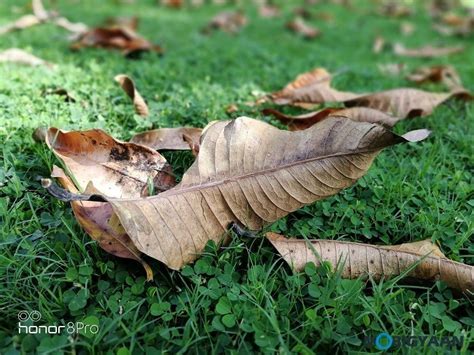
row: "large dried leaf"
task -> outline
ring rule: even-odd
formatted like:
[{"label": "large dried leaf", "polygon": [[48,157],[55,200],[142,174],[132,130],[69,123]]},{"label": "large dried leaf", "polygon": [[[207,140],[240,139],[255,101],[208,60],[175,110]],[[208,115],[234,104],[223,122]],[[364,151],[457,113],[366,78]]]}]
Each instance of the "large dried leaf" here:
[{"label": "large dried leaf", "polygon": [[80,34],[76,42],[70,47],[73,49],[80,49],[86,47],[94,47],[120,50],[126,56],[135,56],[143,52],[152,51],[159,53],[163,52],[162,48],[149,42],[131,29],[126,27],[99,27],[90,30],[84,33]]},{"label": "large dried leaf", "polygon": [[393,49],[394,53],[400,56],[410,57],[427,58],[435,58],[448,55],[459,53],[465,50],[465,46],[441,47],[434,47],[430,45],[427,45],[419,48],[411,49],[405,47],[399,43],[395,43]]},{"label": "large dried leaf", "polygon": [[304,131],[294,132],[280,130],[266,123],[245,117],[230,121],[218,121],[207,127],[202,137],[200,151],[196,160],[176,187],[149,198],[108,199],[128,234],[139,250],[174,269],[178,269],[197,258],[210,239],[221,243],[230,224],[236,223],[255,230],[315,201],[330,196],[351,185],[366,172],[381,149],[399,143],[420,140],[427,136],[427,130],[415,131],[401,137],[376,124],[356,122],[346,118],[337,117],[323,121]]},{"label": "large dried leaf", "polygon": [[135,111],[139,116],[145,117],[149,115],[149,110],[147,105],[145,101],[142,96],[138,92],[132,79],[125,75],[121,74],[116,76],[115,76],[114,80],[119,83],[119,84],[124,91],[132,100],[134,105]]},{"label": "large dried leaf", "polygon": [[295,239],[287,239],[275,233],[267,233],[267,238],[279,252],[287,263],[291,265],[294,270],[301,271],[308,262],[312,262],[318,266],[322,260],[329,262],[335,267],[342,264],[341,277],[351,279],[369,275],[376,280],[399,275],[409,270],[408,276],[422,280],[432,281],[441,280],[447,283],[452,288],[464,291],[474,292],[474,267],[446,259],[439,249],[428,241],[413,243],[408,243],[397,246],[384,247],[358,243],[327,240],[312,240],[308,241]]},{"label": "large dried leaf", "polygon": [[[109,253],[118,257],[131,259],[139,261],[143,266],[147,274],[147,280],[153,279],[153,273],[149,265],[140,257],[141,253],[135,246],[124,230],[113,210],[111,204],[104,202],[80,201],[71,201],[71,205],[76,219],[81,226],[91,238],[97,241],[100,247]],[[71,179],[65,174],[63,170],[54,165],[51,176],[57,179],[64,188],[72,193],[77,193],[78,191]]]},{"label": "large dried leaf", "polygon": [[287,29],[298,34],[307,39],[312,39],[316,37],[320,34],[320,30],[307,24],[301,17],[297,17],[291,21],[286,24]]},{"label": "large dried leaf", "polygon": [[407,79],[416,83],[421,84],[427,82],[442,83],[452,90],[462,88],[462,83],[459,75],[453,66],[449,66],[443,65],[434,66],[422,67],[418,68],[407,76]]},{"label": "large dried leaf", "polygon": [[283,123],[288,125],[289,130],[294,131],[306,129],[323,120],[329,117],[346,117],[356,121],[363,122],[376,123],[388,127],[393,127],[400,119],[386,114],[386,113],[373,109],[362,107],[355,107],[353,108],[327,108],[317,111],[295,116],[286,115],[274,109],[264,109],[262,112],[266,115],[271,115],[273,116]]},{"label": "large dried leaf", "polygon": [[0,52],[0,62],[8,62],[15,63],[32,66],[40,66],[44,65],[50,67],[54,67],[54,65],[23,50],[15,48],[11,48],[4,51]]},{"label": "large dried leaf", "polygon": [[298,106],[302,104],[317,104],[327,102],[342,102],[360,96],[360,94],[339,91],[331,87],[331,75],[323,68],[316,68],[315,70],[298,75],[295,80],[286,85],[282,90],[271,94],[271,97],[275,103],[281,105],[290,104]]},{"label": "large dried leaf", "polygon": [[146,146],[156,150],[199,150],[199,142],[202,131],[200,128],[184,127],[180,127],[178,128],[165,128],[148,131],[140,133],[132,137],[131,142]]},{"label": "large dried leaf", "polygon": [[456,98],[466,100],[472,100],[472,95],[463,89],[446,93],[433,93],[417,89],[405,88],[400,88],[362,96],[344,102],[345,105],[350,107],[357,106],[367,107],[382,111],[397,117],[401,118],[423,116],[431,114],[436,107],[446,101],[452,98]]},{"label": "large dried leaf", "polygon": [[53,151],[64,163],[79,189],[83,189],[92,181],[94,186],[106,196],[120,198],[132,198],[148,195],[149,185],[153,184],[155,191],[163,191],[174,185],[174,179],[171,170],[164,157],[152,149],[137,144],[121,142],[114,139],[101,130],[78,131],[64,132],[55,128],[49,128],[46,137],[46,142]]}]

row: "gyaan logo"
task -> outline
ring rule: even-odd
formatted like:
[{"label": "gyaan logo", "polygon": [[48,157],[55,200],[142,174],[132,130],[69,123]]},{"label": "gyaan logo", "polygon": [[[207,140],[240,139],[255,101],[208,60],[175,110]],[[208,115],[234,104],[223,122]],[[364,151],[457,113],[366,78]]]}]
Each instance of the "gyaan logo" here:
[{"label": "gyaan logo", "polygon": [[374,338],[371,336],[366,336],[364,339],[365,346],[374,346],[379,350],[385,351],[392,347],[397,348],[404,346],[409,347],[413,347],[424,346],[428,347],[461,348],[464,342],[464,337],[448,336],[439,337],[422,335],[423,336],[393,336],[385,332],[379,334]]},{"label": "gyaan logo", "polygon": [[26,322],[30,320],[34,323],[40,321],[42,317],[41,312],[34,310],[30,312],[24,311],[20,311],[18,314],[19,323],[18,324],[18,334],[60,334],[64,331],[69,334],[73,334],[77,333],[86,334],[88,333],[93,334],[97,334],[99,330],[98,325],[85,324],[82,322],[69,322],[65,325],[30,325],[22,324],[22,322]]}]

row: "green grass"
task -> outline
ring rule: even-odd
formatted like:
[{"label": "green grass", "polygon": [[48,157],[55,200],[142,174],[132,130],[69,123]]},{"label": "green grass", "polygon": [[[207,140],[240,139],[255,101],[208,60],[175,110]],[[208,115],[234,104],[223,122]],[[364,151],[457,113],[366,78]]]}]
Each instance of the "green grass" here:
[{"label": "green grass", "polygon": [[[415,285],[399,279],[380,282],[341,279],[324,268],[307,267],[304,273],[294,275],[264,238],[235,238],[224,249],[209,245],[203,258],[178,273],[152,261],[156,278],[147,284],[140,264],[108,255],[80,229],[68,205],[51,198],[41,187],[37,177],[48,175],[56,160],[46,147],[34,143],[30,135],[37,126],[54,126],[66,129],[102,128],[118,138],[127,139],[144,129],[188,125],[204,127],[208,121],[229,118],[224,109],[233,102],[240,106],[230,117],[247,116],[269,120],[255,108],[242,105],[262,93],[277,90],[299,73],[322,65],[332,72],[341,71],[334,83],[338,89],[365,92],[411,85],[402,77],[386,77],[377,70],[377,63],[405,62],[409,69],[425,64],[452,64],[459,71],[467,88],[474,89],[474,47],[471,39],[441,38],[431,28],[430,20],[421,8],[408,20],[416,25],[416,32],[407,38],[399,35],[400,20],[374,16],[373,1],[360,2],[353,9],[324,4],[315,6],[332,15],[333,21],[312,20],[324,34],[313,42],[303,40],[282,29],[295,3],[285,3],[285,15],[275,20],[260,19],[253,5],[243,6],[251,22],[238,36],[218,32],[208,37],[198,32],[221,7],[208,5],[198,9],[177,11],[159,7],[152,0],[120,5],[118,1],[58,1],[60,12],[72,20],[94,25],[111,16],[138,14],[141,34],[166,48],[165,56],[146,55],[140,60],[125,60],[119,53],[102,50],[69,51],[65,32],[48,24],[1,36],[0,50],[18,46],[59,65],[55,70],[0,64],[0,152],[0,353],[9,354],[37,352],[148,354],[157,351],[188,353],[313,352],[364,352],[377,350],[363,345],[364,335],[374,336],[383,331],[396,335],[464,336],[463,353],[474,339],[474,312],[473,301],[455,294],[442,283]],[[474,264],[474,189],[474,105],[452,102],[437,109],[433,116],[401,122],[396,128],[397,132],[426,127],[434,132],[426,142],[389,148],[379,155],[369,173],[354,186],[335,196],[306,207],[275,223],[270,229],[294,237],[325,238],[381,244],[393,244],[431,238],[453,260]],[[426,44],[464,44],[467,48],[463,54],[431,60],[398,58],[388,50],[377,56],[370,51],[376,33],[411,46]],[[18,335],[18,311],[40,310],[43,324],[65,325],[69,322],[100,323],[97,335]],[[112,78],[121,72],[131,75],[151,107],[151,116],[145,120],[134,115],[132,106]],[[0,25],[19,17],[11,9],[28,1],[3,0],[0,4]],[[193,162],[189,153],[166,153],[179,175]],[[61,97],[41,95],[46,88],[64,87],[79,100],[75,103],[65,103]],[[444,352],[444,348],[423,347],[398,349],[417,353]],[[431,85],[425,88],[440,91],[441,86]]]}]

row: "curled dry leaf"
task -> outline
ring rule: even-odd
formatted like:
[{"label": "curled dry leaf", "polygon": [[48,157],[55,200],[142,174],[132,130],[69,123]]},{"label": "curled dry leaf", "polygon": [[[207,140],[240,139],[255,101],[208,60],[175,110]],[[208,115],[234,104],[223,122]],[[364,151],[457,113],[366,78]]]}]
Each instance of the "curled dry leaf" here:
[{"label": "curled dry leaf", "polygon": [[436,107],[450,99],[455,98],[463,100],[472,100],[473,96],[465,90],[461,89],[447,93],[435,93],[417,89],[407,88],[399,88],[362,96],[349,100],[345,101],[344,104],[349,107],[360,106],[367,107],[382,111],[400,118],[408,118],[427,115],[431,114]]},{"label": "curled dry leaf", "polygon": [[54,20],[54,24],[72,33],[73,36],[77,36],[77,37],[84,33],[88,32],[88,26],[83,23],[79,23],[79,22],[75,23],[68,20],[67,18],[63,17],[59,17],[55,19]]},{"label": "curled dry leaf", "polygon": [[416,83],[419,84],[427,82],[439,83],[443,83],[450,89],[457,89],[462,88],[462,83],[459,75],[453,66],[441,65],[439,66],[434,66],[422,67],[418,68],[407,76],[407,79]]},{"label": "curled dry leaf", "polygon": [[70,47],[73,49],[80,49],[86,47],[92,47],[112,49],[119,49],[125,56],[129,57],[136,56],[144,52],[151,51],[159,53],[163,52],[162,48],[149,42],[131,29],[126,27],[100,27],[91,29],[86,32],[79,34],[77,41]]},{"label": "curled dry leaf", "polygon": [[76,100],[66,89],[62,88],[51,88],[43,91],[43,95],[57,95],[63,97],[65,102],[73,103],[77,101]]},{"label": "curled dry leaf", "polygon": [[245,117],[230,121],[218,121],[207,127],[201,141],[200,152],[195,162],[184,175],[180,184],[153,197],[124,199],[108,198],[126,231],[139,250],[175,269],[195,260],[210,239],[218,243],[224,241],[229,225],[233,223],[255,230],[315,201],[333,195],[352,184],[364,175],[379,152],[386,147],[411,140],[420,140],[427,136],[427,130],[416,131],[402,137],[395,134],[381,126],[340,117],[323,121],[304,131],[292,132],[277,129],[266,123]]},{"label": "curled dry leaf", "polygon": [[321,34],[320,30],[307,24],[301,17],[297,17],[291,21],[286,24],[286,28],[298,34],[307,39],[312,39],[316,37]]},{"label": "curled dry leaf", "polygon": [[435,47],[428,45],[419,48],[413,49],[409,49],[405,47],[399,43],[395,43],[393,47],[394,53],[400,56],[411,57],[428,58],[432,58],[459,53],[465,50],[465,46],[440,47]]},{"label": "curled dry leaf", "polygon": [[[98,242],[99,246],[106,251],[111,254],[118,257],[132,259],[140,262],[146,271],[148,281],[153,279],[153,273],[150,267],[141,257],[141,253],[136,247],[128,236],[123,228],[109,203],[105,202],[81,201],[70,201],[72,209],[77,221],[90,237]],[[54,165],[51,176],[57,179],[62,186],[68,191],[72,193],[78,193],[78,190],[70,178],[65,174],[63,170]]]},{"label": "curled dry leaf", "polygon": [[239,31],[243,27],[247,24],[247,19],[245,15],[239,11],[225,11],[215,15],[203,31],[206,33],[208,33],[214,30],[222,30],[229,33],[235,33]]},{"label": "curled dry leaf", "polygon": [[318,104],[328,102],[341,102],[360,96],[360,94],[339,91],[331,87],[331,75],[323,68],[316,68],[315,70],[298,75],[295,80],[286,85],[282,90],[271,94],[273,102],[280,105],[291,104],[295,106],[300,106],[305,107],[305,104]]},{"label": "curled dry leaf", "polygon": [[190,149],[194,152],[199,151],[199,143],[202,130],[199,128],[183,127],[177,128],[163,128],[140,133],[132,137],[131,142],[149,147],[156,150],[188,150]]},{"label": "curled dry leaf", "polygon": [[295,116],[286,115],[276,110],[270,109],[264,109],[262,112],[267,115],[272,115],[284,124],[287,124],[290,131],[304,130],[325,119],[331,117],[345,117],[355,121],[362,122],[376,123],[389,128],[394,126],[401,119],[386,114],[386,113],[373,109],[362,107],[355,107],[353,108],[327,108],[317,111],[301,115]]},{"label": "curled dry leaf", "polygon": [[174,178],[170,167],[162,156],[154,150],[138,144],[121,142],[113,138],[100,130],[79,131],[65,132],[51,127],[46,134],[46,142],[58,158],[62,160],[78,188],[83,190],[91,181],[97,189],[106,196],[120,198],[131,198],[149,195],[149,185],[153,184],[155,191],[163,191],[174,185]]},{"label": "curled dry leaf", "polygon": [[145,117],[149,115],[149,110],[147,105],[145,101],[139,93],[136,88],[134,83],[132,79],[125,75],[122,74],[115,76],[114,80],[119,83],[119,84],[124,91],[132,100],[134,105],[135,111],[139,116]]},{"label": "curled dry leaf", "polygon": [[8,62],[15,63],[32,66],[43,66],[54,67],[54,65],[23,50],[15,48],[11,48],[4,51],[0,52],[0,62]]},{"label": "curled dry leaf", "polygon": [[453,14],[447,14],[442,17],[442,21],[444,25],[437,23],[433,25],[433,28],[439,33],[446,36],[462,36],[466,37],[472,35],[474,32],[474,12],[467,16],[463,17]]},{"label": "curled dry leaf", "polygon": [[391,1],[386,1],[380,6],[379,10],[379,14],[383,16],[392,17],[401,17],[410,16],[412,13],[412,9],[398,0],[389,0]]},{"label": "curled dry leaf", "polygon": [[408,271],[407,276],[421,280],[430,281],[442,280],[452,288],[465,292],[474,292],[474,267],[446,259],[439,249],[429,241],[425,241],[385,247],[359,243],[328,240],[308,240],[289,239],[274,233],[267,233],[266,236],[286,262],[296,271],[301,271],[309,261],[319,266],[321,262],[330,262],[334,267],[341,266],[341,277],[352,279],[369,275],[376,280],[396,276]]}]

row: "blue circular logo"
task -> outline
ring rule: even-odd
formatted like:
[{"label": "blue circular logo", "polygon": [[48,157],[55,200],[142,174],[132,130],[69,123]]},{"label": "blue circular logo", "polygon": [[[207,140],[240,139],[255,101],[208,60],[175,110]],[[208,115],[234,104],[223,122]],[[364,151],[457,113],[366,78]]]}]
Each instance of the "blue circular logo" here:
[{"label": "blue circular logo", "polygon": [[391,335],[387,333],[383,332],[378,335],[375,340],[375,345],[377,349],[382,350],[387,350],[391,347],[393,343],[393,339]]}]

